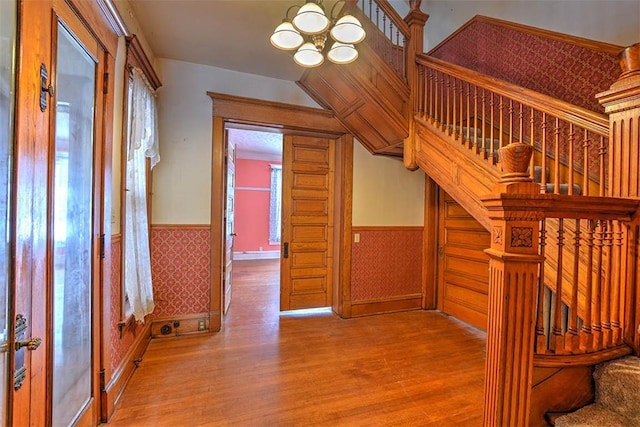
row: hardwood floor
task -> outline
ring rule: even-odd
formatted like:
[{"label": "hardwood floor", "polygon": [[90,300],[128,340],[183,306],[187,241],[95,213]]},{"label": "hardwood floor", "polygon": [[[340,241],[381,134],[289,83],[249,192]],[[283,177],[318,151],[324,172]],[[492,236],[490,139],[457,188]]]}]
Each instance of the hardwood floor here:
[{"label": "hardwood floor", "polygon": [[344,320],[328,312],[305,315],[279,312],[278,260],[234,261],[234,293],[231,307],[222,332],[210,335],[153,340],[122,398],[109,426],[470,426],[481,426],[482,420],[485,333],[436,312],[415,311]]}]

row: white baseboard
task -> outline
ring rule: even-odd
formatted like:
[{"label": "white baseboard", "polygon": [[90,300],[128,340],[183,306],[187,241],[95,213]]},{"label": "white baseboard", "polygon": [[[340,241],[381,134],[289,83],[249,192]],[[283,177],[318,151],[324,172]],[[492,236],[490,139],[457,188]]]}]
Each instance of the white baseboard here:
[{"label": "white baseboard", "polygon": [[276,259],[280,258],[280,251],[276,250],[277,251],[252,251],[234,252],[233,257],[234,260],[242,260],[265,259]]}]

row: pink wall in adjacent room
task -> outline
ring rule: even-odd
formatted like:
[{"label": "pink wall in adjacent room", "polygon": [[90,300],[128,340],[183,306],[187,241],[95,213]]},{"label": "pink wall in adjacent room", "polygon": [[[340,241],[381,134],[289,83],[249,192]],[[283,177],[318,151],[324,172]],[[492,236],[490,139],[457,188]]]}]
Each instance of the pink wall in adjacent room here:
[{"label": "pink wall in adjacent room", "polygon": [[352,232],[360,235],[358,243],[352,242],[351,274],[351,300],[356,301],[369,301],[382,300],[418,294],[422,292],[422,251],[423,227],[353,227]]},{"label": "pink wall in adjacent room", "polygon": [[280,163],[272,161],[244,159],[236,159],[235,221],[235,231],[237,235],[234,241],[234,252],[253,251],[259,251],[261,246],[263,251],[276,251],[280,249],[280,245],[269,245],[269,216],[271,173],[270,165]]}]

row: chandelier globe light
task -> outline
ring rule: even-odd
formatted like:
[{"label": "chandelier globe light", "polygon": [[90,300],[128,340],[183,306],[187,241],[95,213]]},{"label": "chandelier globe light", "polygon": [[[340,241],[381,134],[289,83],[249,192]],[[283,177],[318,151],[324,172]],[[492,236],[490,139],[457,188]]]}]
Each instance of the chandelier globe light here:
[{"label": "chandelier globe light", "polygon": [[[293,56],[294,63],[307,68],[316,67],[322,64],[325,58],[323,51],[329,35],[334,42],[326,54],[327,58],[332,62],[338,64],[347,64],[357,60],[358,54],[355,45],[363,41],[366,36],[366,32],[357,18],[349,14],[340,17],[334,16],[334,11],[339,3],[345,3],[341,0],[335,3],[328,18],[325,13],[321,0],[309,0],[302,6],[294,5],[288,8],[281,24],[277,26],[270,38],[271,44],[278,49],[291,51],[296,50]],[[289,14],[295,8],[299,8],[293,19],[289,19]]]},{"label": "chandelier globe light", "polygon": [[302,6],[298,11],[292,21],[293,26],[302,33],[312,35],[321,33],[327,30],[330,24],[330,20],[326,16],[322,7],[317,4],[310,1]]},{"label": "chandelier globe light", "polygon": [[293,50],[297,48],[302,44],[304,40],[302,36],[293,26],[291,22],[283,21],[276,29],[270,38],[272,45],[283,50]]},{"label": "chandelier globe light", "polygon": [[358,53],[353,44],[347,44],[336,41],[332,46],[327,55],[328,59],[334,63],[339,64],[348,64],[355,61],[358,57]]},{"label": "chandelier globe light", "polygon": [[307,42],[302,45],[296,52],[293,57],[295,63],[301,66],[309,68],[319,66],[324,62],[324,58],[321,52],[316,47],[313,43]]},{"label": "chandelier globe light", "polygon": [[353,15],[345,15],[339,19],[330,31],[331,37],[336,41],[347,44],[356,44],[364,40],[366,34],[359,21]]}]

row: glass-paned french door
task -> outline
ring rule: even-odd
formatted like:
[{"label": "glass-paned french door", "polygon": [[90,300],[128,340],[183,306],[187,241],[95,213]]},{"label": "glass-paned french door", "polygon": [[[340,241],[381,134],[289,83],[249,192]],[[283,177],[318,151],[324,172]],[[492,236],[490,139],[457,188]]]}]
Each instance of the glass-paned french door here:
[{"label": "glass-paned french door", "polygon": [[11,348],[10,341],[12,337],[9,332],[10,320],[10,305],[9,294],[11,287],[11,246],[10,242],[11,226],[12,175],[13,153],[13,126],[15,70],[14,62],[17,2],[11,1],[0,1],[0,426],[8,425],[8,400],[11,386],[9,370],[8,356]]},{"label": "glass-paned french door", "polygon": [[81,414],[92,398],[92,282],[93,260],[92,249],[94,150],[94,123],[96,76],[96,61],[83,47],[63,24],[59,22],[57,32],[54,156],[52,165],[53,171],[52,213],[53,233],[52,275],[53,319],[52,343],[53,361],[52,390],[52,426],[70,426]]}]

